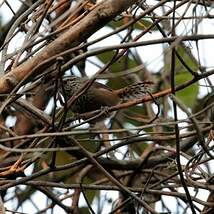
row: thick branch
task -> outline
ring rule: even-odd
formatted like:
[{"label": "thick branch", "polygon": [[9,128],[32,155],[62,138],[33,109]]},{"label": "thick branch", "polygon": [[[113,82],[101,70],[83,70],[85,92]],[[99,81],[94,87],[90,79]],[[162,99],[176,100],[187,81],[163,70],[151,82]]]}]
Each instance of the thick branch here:
[{"label": "thick branch", "polygon": [[92,11],[75,25],[71,27],[68,31],[64,33],[51,43],[39,53],[33,57],[17,67],[13,70],[7,74],[3,76],[0,80],[0,93],[7,93],[11,91],[17,84],[27,76],[36,75],[32,73],[36,70],[32,70],[38,65],[51,57],[71,48],[74,47],[84,41],[88,38],[94,33],[101,28],[115,17],[128,8],[138,0],[107,0],[109,1],[104,1],[96,6]]}]

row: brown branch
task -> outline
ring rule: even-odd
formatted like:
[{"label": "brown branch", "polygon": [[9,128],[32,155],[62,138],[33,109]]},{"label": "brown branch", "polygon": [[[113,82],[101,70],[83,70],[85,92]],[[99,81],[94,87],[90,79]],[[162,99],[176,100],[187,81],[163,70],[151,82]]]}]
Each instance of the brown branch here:
[{"label": "brown branch", "polygon": [[[114,18],[133,4],[137,2],[137,0],[116,0],[118,1],[111,0],[103,1],[102,4],[98,4],[92,11],[75,25],[66,32],[61,35],[54,41],[48,45],[39,53],[33,57],[22,64],[15,68],[10,72],[3,76],[0,80],[0,93],[5,93],[9,92],[21,81],[28,76],[36,75],[34,68],[41,63],[50,58],[58,54],[83,42],[90,36]],[[49,64],[44,67],[51,65]]]}]

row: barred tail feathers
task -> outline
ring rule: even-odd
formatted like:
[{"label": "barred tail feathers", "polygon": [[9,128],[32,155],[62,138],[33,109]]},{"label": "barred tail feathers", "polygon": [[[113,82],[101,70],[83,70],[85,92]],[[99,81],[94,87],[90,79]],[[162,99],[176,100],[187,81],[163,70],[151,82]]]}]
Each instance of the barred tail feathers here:
[{"label": "barred tail feathers", "polygon": [[119,97],[123,100],[136,99],[142,98],[144,96],[150,91],[152,83],[153,84],[155,84],[151,81],[143,81],[145,82],[141,82],[130,85],[121,89],[119,89],[115,91]]}]

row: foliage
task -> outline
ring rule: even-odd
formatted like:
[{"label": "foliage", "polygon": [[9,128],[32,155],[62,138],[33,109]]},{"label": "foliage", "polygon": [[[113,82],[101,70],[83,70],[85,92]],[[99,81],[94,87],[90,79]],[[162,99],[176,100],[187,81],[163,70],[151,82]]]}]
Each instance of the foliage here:
[{"label": "foliage", "polygon": [[[0,143],[1,210],[5,211],[29,213],[29,204],[32,209],[30,213],[115,213],[158,213],[162,212],[181,213],[214,213],[213,192],[213,169],[211,165],[213,158],[213,89],[212,83],[214,70],[202,60],[206,55],[200,41],[209,41],[214,35],[199,31],[199,27],[206,24],[205,20],[211,20],[213,5],[208,1],[192,1],[151,1],[148,6],[148,1],[119,0],[114,3],[108,0],[99,3],[94,1],[45,1],[38,1],[25,1],[18,11],[10,5],[8,1],[3,1],[1,7],[5,6],[14,11],[12,21],[0,27],[5,30],[0,35],[1,46],[0,83],[1,104],[0,111]],[[151,91],[147,91],[140,97],[123,100],[115,106],[111,106],[82,114],[76,114],[70,110],[78,97],[86,94],[99,80],[105,84],[104,89],[115,93],[121,88],[143,81],[152,81]],[[75,96],[65,96],[62,78],[69,75],[81,76],[85,83]],[[90,118],[103,114],[104,120],[92,124]],[[110,100],[101,89],[100,97],[104,100]],[[45,197],[47,203],[41,204],[40,197]],[[155,52],[154,45],[158,45],[160,53]],[[165,202],[170,195],[172,203]]]}]

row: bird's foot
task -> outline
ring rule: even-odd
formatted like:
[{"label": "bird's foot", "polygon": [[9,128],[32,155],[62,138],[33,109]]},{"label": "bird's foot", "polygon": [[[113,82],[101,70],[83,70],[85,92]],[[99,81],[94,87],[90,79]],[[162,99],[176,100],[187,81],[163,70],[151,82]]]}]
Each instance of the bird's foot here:
[{"label": "bird's foot", "polygon": [[109,107],[107,106],[102,106],[101,109],[102,114],[103,113],[105,117],[109,117],[110,116]]},{"label": "bird's foot", "polygon": [[81,114],[77,113],[76,112],[73,116],[73,121],[78,121],[80,124],[81,118],[82,120]]}]

